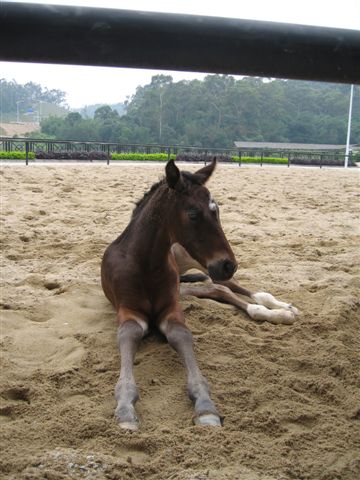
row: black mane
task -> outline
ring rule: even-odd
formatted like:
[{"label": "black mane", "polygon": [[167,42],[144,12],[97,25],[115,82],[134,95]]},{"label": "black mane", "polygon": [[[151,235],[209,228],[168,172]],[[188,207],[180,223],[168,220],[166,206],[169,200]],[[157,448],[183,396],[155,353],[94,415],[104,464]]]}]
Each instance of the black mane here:
[{"label": "black mane", "polygon": [[[136,217],[143,208],[149,199],[156,190],[162,185],[166,184],[166,179],[164,178],[159,181],[153,184],[148,191],[144,194],[142,198],[136,202],[135,207],[132,213],[132,218]],[[197,175],[186,171],[182,171],[181,174],[183,179],[187,183],[194,185],[201,185],[202,183]]]},{"label": "black mane", "polygon": [[153,184],[150,189],[146,192],[145,193],[141,199],[136,202],[136,205],[132,213],[132,218],[133,218],[140,212],[151,196],[160,186],[161,185],[165,183],[165,179],[163,179]]}]

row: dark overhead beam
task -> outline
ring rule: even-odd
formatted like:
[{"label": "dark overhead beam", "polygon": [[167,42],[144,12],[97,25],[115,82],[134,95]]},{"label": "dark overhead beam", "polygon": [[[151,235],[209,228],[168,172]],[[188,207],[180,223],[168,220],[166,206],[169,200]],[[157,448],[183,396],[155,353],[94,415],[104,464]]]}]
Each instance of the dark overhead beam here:
[{"label": "dark overhead beam", "polygon": [[311,80],[345,83],[360,83],[360,31],[258,21],[175,14],[156,13],[122,10],[0,2],[0,60],[6,61],[104,66],[204,72]]}]

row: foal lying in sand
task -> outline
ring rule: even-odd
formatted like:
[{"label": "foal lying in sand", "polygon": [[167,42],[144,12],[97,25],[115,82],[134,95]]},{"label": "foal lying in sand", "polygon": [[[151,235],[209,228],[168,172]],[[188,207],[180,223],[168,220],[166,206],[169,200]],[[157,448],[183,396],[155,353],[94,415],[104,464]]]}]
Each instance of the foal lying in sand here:
[{"label": "foal lying in sand", "polygon": [[[208,383],[199,370],[194,353],[192,335],[187,327],[179,301],[180,290],[179,273],[195,266],[208,273],[213,282],[224,283],[198,286],[182,287],[182,292],[200,297],[214,298],[231,303],[246,311],[252,317],[287,323],[291,322],[296,311],[290,306],[278,302],[268,294],[252,294],[234,283],[228,284],[237,268],[235,257],[221,227],[218,208],[205,185],[215,169],[215,158],[213,163],[199,170],[194,174],[179,171],[172,160],[166,164],[166,178],[155,184],[137,205],[127,228],[106,250],[103,257],[101,274],[104,293],[116,309],[119,327],[118,340],[121,356],[121,370],[115,393],[117,404],[115,415],[120,427],[132,430],[139,428],[134,406],[139,397],[133,373],[133,361],[139,343],[150,328],[157,328],[165,335],[170,345],[178,352],[186,368],[188,377],[187,383],[189,396],[194,403],[195,410],[194,423],[202,425],[221,425],[221,418],[211,398]],[[265,306],[245,304],[225,285],[238,287],[239,293],[248,294],[256,301],[272,306],[283,307],[272,315]]]}]

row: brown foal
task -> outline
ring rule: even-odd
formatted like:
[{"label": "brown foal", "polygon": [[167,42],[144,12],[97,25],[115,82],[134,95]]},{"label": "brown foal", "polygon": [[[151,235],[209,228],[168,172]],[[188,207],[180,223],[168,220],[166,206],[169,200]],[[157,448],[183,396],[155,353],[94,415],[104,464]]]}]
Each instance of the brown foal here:
[{"label": "brown foal", "polygon": [[133,363],[137,347],[150,327],[158,328],[166,337],[169,343],[179,354],[187,370],[188,395],[194,403],[195,412],[194,423],[202,425],[221,425],[221,418],[210,396],[208,383],[199,370],[194,353],[192,335],[186,326],[179,300],[179,271],[172,249],[173,244],[180,244],[192,259],[206,271],[214,282],[222,282],[230,280],[237,268],[234,255],[221,227],[217,205],[204,185],[213,173],[216,163],[215,158],[212,163],[193,174],[179,171],[173,161],[167,162],[165,179],[153,185],[136,207],[129,224],[124,231],[106,250],[103,258],[101,276],[104,293],[116,309],[119,326],[118,333],[118,343],[121,355],[121,365],[120,376],[115,389],[117,404],[115,415],[120,427],[132,430],[139,428],[134,406],[139,397],[133,373]]}]

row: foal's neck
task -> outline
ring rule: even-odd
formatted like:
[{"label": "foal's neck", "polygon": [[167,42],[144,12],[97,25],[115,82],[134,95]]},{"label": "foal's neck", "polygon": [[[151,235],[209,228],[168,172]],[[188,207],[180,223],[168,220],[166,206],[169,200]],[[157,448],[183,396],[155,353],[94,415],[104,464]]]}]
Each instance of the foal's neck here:
[{"label": "foal's neck", "polygon": [[155,192],[153,197],[134,220],[137,234],[134,239],[134,245],[138,254],[146,257],[149,264],[160,268],[162,262],[166,262],[173,241],[169,225],[169,220],[172,214],[172,202],[169,201],[172,195],[166,187],[160,189]]}]

